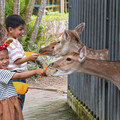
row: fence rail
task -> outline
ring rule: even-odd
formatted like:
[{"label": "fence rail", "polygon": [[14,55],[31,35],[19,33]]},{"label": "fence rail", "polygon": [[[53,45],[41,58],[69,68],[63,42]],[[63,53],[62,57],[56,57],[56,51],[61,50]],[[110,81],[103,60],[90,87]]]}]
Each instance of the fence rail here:
[{"label": "fence rail", "polygon": [[[69,29],[74,29],[79,23],[84,22],[85,22],[85,29],[81,35],[80,36],[80,37],[82,41],[85,45],[94,49],[100,49],[109,48],[109,59],[112,60],[120,60],[120,0],[69,0]],[[116,86],[115,86],[111,83],[104,80],[103,79],[92,76],[87,75],[85,74],[75,73],[73,74],[68,76],[68,88],[76,97],[79,100],[93,112],[93,114],[101,120],[120,120],[120,92]]]}]

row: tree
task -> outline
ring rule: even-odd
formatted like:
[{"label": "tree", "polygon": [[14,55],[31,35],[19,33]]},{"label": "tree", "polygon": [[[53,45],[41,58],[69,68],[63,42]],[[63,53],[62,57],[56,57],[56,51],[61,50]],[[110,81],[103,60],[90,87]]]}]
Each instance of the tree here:
[{"label": "tree", "polygon": [[28,25],[30,21],[30,19],[32,15],[35,2],[35,0],[31,0],[29,4],[28,11],[26,13],[26,20],[25,33],[23,34],[27,35],[28,31]]},{"label": "tree", "polygon": [[4,24],[5,16],[5,0],[0,0],[0,23],[3,24]]},{"label": "tree", "polygon": [[14,0],[14,3],[13,14],[18,14],[19,16],[20,12],[20,0]]},{"label": "tree", "polygon": [[39,30],[39,26],[41,22],[42,17],[44,13],[45,8],[47,0],[41,0],[41,2],[40,7],[39,7],[36,21],[34,27],[30,40],[30,41],[34,42],[37,36],[38,30]]}]

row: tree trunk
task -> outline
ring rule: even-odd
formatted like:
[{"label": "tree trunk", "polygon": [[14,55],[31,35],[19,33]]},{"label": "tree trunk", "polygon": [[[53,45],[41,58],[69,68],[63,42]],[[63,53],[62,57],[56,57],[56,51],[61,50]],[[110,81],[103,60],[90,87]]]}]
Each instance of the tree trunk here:
[{"label": "tree trunk", "polygon": [[34,42],[37,36],[38,30],[39,30],[39,26],[41,22],[42,17],[44,13],[45,8],[47,0],[41,0],[41,2],[40,6],[38,10],[38,13],[36,21],[34,27],[34,29],[31,36],[30,41]]},{"label": "tree trunk", "polygon": [[36,0],[31,0],[29,4],[28,11],[27,9],[26,16],[26,23],[25,30],[24,34],[27,35],[28,31],[28,25],[30,21],[30,19],[32,15],[34,7],[35,1]]},{"label": "tree trunk", "polygon": [[14,3],[13,14],[18,14],[19,16],[20,12],[20,0],[14,0]]},{"label": "tree trunk", "polygon": [[3,24],[4,24],[5,16],[5,0],[0,0],[0,23]]}]

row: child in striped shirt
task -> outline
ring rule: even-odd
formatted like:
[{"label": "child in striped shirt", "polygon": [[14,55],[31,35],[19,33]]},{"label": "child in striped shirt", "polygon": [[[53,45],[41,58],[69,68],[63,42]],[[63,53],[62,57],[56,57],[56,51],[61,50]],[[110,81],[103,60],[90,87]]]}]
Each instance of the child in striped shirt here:
[{"label": "child in striped shirt", "polygon": [[[9,70],[14,70],[12,71],[20,72],[27,71],[27,62],[32,60],[36,60],[38,56],[38,54],[37,53],[33,53],[33,54],[27,57],[26,58],[25,53],[22,46],[19,41],[18,38],[21,38],[24,32],[24,28],[25,22],[22,18],[22,17],[18,15],[12,14],[13,15],[9,15],[6,19],[6,26],[8,33],[8,40],[9,38],[13,39],[13,42],[8,46],[8,50],[10,59],[10,63],[8,67]],[[22,95],[21,98],[23,102],[23,104],[21,104],[21,108],[23,109],[24,99],[25,101],[25,95]],[[13,81],[21,82],[25,82],[26,84],[26,80],[24,79],[17,79]]]},{"label": "child in striped shirt", "polygon": [[15,88],[13,84],[13,79],[22,79],[27,78],[33,75],[38,74],[36,75],[40,75],[44,72],[43,69],[38,69],[30,71],[23,72],[19,73],[15,72],[10,72],[12,71],[7,70],[7,68],[9,64],[9,58],[8,53],[7,46],[6,44],[2,45],[4,46],[0,45],[0,120],[23,120],[22,110],[21,109],[17,95],[16,89]]}]

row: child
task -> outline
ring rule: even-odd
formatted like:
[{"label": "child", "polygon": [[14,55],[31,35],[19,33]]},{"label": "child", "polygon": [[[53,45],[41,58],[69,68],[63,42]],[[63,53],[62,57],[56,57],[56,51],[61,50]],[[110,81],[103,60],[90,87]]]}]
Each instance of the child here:
[{"label": "child", "polygon": [[6,28],[2,25],[0,23],[0,43],[2,46],[7,39],[7,32]]},{"label": "child", "polygon": [[[9,15],[6,19],[6,26],[8,33],[8,38],[12,38],[13,40],[13,42],[8,46],[8,50],[10,59],[10,63],[8,67],[9,70],[14,70],[12,71],[20,72],[27,71],[27,61],[34,60],[36,60],[38,56],[39,55],[35,53],[27,57],[26,57],[22,46],[18,40],[18,38],[21,38],[24,32],[24,28],[25,22],[22,18],[21,16],[13,14],[14,15]],[[25,95],[22,95],[21,98],[23,100],[23,104],[21,104],[21,108],[23,109],[24,99],[25,101]],[[24,79],[20,80],[22,79],[18,79],[13,81],[25,82],[26,84],[26,80]]]},{"label": "child", "polygon": [[44,72],[43,69],[38,69],[30,71],[23,72],[19,73],[15,72],[12,72],[8,70],[7,69],[9,62],[9,58],[8,54],[7,45],[4,44],[3,47],[1,44],[0,47],[0,120],[23,120],[22,110],[21,110],[17,95],[16,90],[13,84],[12,80],[15,79],[22,79],[27,78],[31,76],[36,74],[39,75],[43,73]]}]

